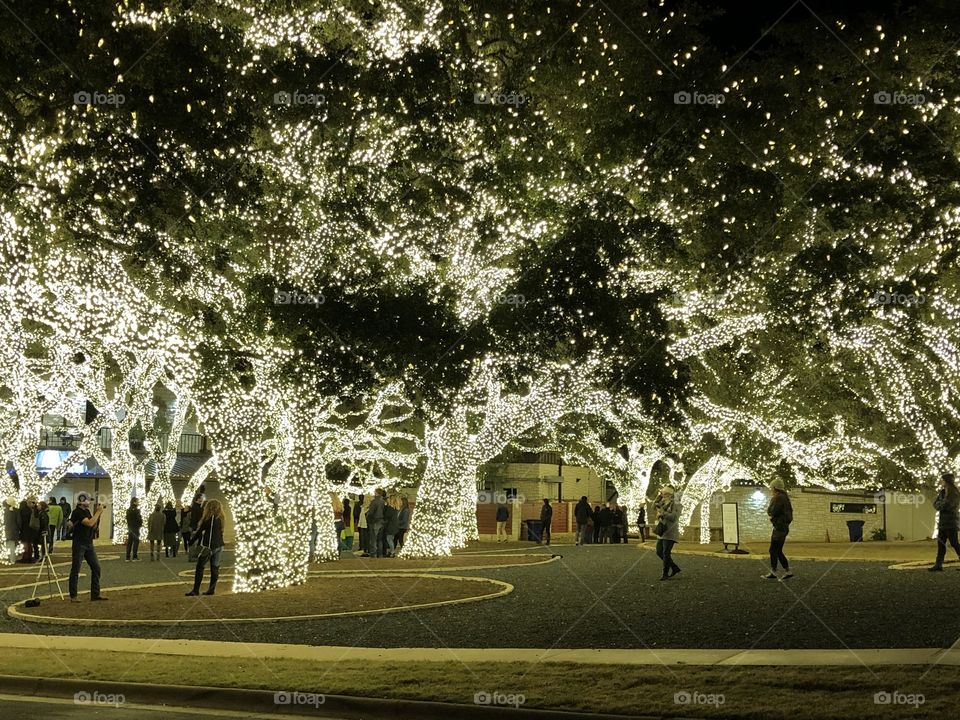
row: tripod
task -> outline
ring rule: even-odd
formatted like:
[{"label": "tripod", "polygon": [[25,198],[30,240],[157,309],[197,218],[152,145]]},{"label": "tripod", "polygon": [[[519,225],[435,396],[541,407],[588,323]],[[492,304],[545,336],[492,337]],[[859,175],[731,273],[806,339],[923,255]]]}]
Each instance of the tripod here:
[{"label": "tripod", "polygon": [[41,580],[41,576],[46,568],[48,590],[50,595],[53,596],[53,585],[55,582],[61,600],[65,599],[62,590],[59,579],[52,562],[47,541],[48,532],[43,532],[41,538],[44,550],[42,562],[38,570],[36,581],[34,585],[33,594],[31,599],[36,599],[37,588]]}]

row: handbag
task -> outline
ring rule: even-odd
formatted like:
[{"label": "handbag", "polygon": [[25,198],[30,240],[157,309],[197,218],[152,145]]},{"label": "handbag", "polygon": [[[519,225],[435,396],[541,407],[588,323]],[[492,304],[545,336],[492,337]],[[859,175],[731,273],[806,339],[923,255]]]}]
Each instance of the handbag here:
[{"label": "handbag", "polygon": [[657,523],[654,532],[656,536],[661,537],[666,533],[667,529],[666,525],[662,520]]},{"label": "handbag", "polygon": [[200,561],[205,561],[211,557],[212,553],[212,547],[211,549],[214,528],[215,524],[215,518],[211,518],[211,524],[208,545],[201,545],[198,551],[197,559]]}]

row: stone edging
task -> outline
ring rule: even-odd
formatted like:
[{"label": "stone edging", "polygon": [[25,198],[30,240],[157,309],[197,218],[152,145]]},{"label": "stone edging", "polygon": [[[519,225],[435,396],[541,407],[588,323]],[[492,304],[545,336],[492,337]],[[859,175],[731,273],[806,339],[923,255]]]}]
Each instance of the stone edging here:
[{"label": "stone edging", "polygon": [[[693,549],[682,549],[675,546],[671,554],[677,554],[695,556],[732,559],[770,561],[766,553],[749,553],[743,554],[725,553],[721,551],[705,551]],[[877,558],[872,559],[843,557],[822,557],[806,555],[799,555],[791,553],[788,544],[785,549],[790,561],[819,562],[851,562],[874,563],[885,563],[896,562],[889,559]],[[655,552],[655,545],[645,545],[641,544],[638,549]],[[933,563],[931,559],[926,561],[907,561],[911,563],[921,563],[927,566]]]},{"label": "stone edging", "polygon": [[[148,619],[132,620],[112,618],[100,619],[44,616],[22,612],[16,604],[8,606],[7,612],[10,617],[27,622],[60,625],[74,625],[78,623],[87,623],[104,626],[148,625],[153,626],[171,626],[218,623],[247,623],[299,621],[365,615],[379,615],[451,605],[479,602],[504,596],[512,592],[515,588],[512,584],[491,578],[405,573],[406,577],[423,577],[433,579],[443,578],[453,580],[483,582],[496,586],[500,586],[500,590],[491,594],[398,607],[308,615],[243,618],[211,618],[167,620]],[[184,586],[188,583],[181,582],[165,582],[160,583],[102,588],[104,592],[155,587]],[[370,573],[354,573],[354,577],[370,577]],[[45,600],[55,597],[51,595],[39,596],[39,600]]]},{"label": "stone edging", "polygon": [[[523,563],[512,563],[493,565],[409,568],[358,570],[308,570],[308,576],[317,577],[332,575],[357,574],[366,576],[371,575],[408,575],[412,573],[432,573],[452,571],[464,571],[521,567],[530,567],[548,563],[562,559],[562,555],[554,554],[537,562]],[[193,577],[194,570],[186,569],[178,573],[178,577]],[[540,554],[527,554],[527,556],[537,556]],[[225,578],[230,575],[220,575]],[[337,562],[332,560],[331,564]],[[229,570],[234,568],[225,568]]]}]

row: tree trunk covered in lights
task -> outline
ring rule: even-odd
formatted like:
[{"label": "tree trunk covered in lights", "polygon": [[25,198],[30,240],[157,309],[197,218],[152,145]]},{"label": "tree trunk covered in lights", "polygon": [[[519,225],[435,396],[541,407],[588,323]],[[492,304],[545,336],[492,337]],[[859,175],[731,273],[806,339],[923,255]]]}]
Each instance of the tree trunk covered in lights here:
[{"label": "tree trunk covered in lights", "polygon": [[[409,533],[401,553],[402,558],[449,556],[453,549],[464,547],[476,528],[476,501],[475,486],[478,467],[467,432],[465,415],[461,412],[445,422],[438,430],[427,430],[427,463],[423,479],[419,487]],[[474,531],[468,530],[472,524]]]}]

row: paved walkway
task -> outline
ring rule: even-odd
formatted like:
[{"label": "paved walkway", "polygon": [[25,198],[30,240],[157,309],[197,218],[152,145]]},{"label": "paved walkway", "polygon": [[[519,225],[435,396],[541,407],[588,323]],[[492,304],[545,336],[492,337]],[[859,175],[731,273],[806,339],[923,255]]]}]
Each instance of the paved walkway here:
[{"label": "paved walkway", "polygon": [[605,665],[658,665],[669,664],[737,666],[761,665],[800,666],[960,665],[960,648],[873,649],[851,650],[745,650],[735,649],[699,650],[683,649],[635,650],[613,649],[460,648],[375,648],[159,639],[61,636],[0,633],[0,648],[15,650],[101,651],[143,654],[202,656],[221,658],[274,658],[334,662],[357,660],[389,662],[448,662],[454,660],[466,663],[489,662],[546,662]]}]

